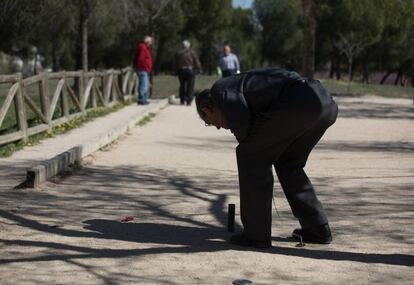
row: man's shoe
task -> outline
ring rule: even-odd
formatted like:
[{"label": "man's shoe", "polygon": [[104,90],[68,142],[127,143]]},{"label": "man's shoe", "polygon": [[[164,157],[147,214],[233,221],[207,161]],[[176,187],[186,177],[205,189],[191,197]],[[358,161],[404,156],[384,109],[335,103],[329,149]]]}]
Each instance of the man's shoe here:
[{"label": "man's shoe", "polygon": [[229,243],[240,246],[253,247],[262,249],[271,247],[271,241],[262,241],[249,239],[244,233],[240,233],[232,236],[229,241]]},{"label": "man's shoe", "polygon": [[302,229],[295,229],[292,233],[292,237],[293,237],[298,240],[302,240],[304,242],[313,243],[324,244],[328,244],[332,242],[332,236],[330,228],[328,224],[324,224],[319,226],[310,228]]}]

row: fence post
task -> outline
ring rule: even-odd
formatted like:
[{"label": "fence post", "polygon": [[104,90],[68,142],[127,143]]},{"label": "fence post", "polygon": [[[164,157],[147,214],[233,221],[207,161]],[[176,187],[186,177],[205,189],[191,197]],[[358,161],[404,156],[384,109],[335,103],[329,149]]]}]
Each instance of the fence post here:
[{"label": "fence post", "polygon": [[24,104],[22,88],[23,88],[22,79],[22,74],[18,72],[18,83],[19,87],[14,99],[16,100],[14,101],[15,105],[16,121],[18,127],[21,132],[22,130],[23,136],[22,140],[25,144],[28,140],[27,125],[27,121],[26,112]]},{"label": "fence post", "polygon": [[82,69],[81,74],[79,77],[78,86],[77,90],[76,90],[79,101],[80,103],[81,101],[81,112],[85,114],[86,114],[86,104],[84,103],[85,97],[85,93],[84,95],[85,89],[85,85],[84,87],[85,81],[85,75],[83,70]]},{"label": "fence post", "polygon": [[97,97],[97,93],[99,89],[99,86],[97,82],[99,80],[96,77],[96,76],[95,72],[93,76],[94,80],[90,93],[90,97],[92,101],[92,108],[95,109],[97,108],[98,104]]},{"label": "fence post", "polygon": [[128,91],[127,91],[129,95],[132,95],[133,99],[135,99],[136,101],[138,94],[138,78],[136,73],[131,69],[127,72],[130,72],[129,80],[128,85],[129,86]]},{"label": "fence post", "polygon": [[133,76],[134,80],[133,81],[132,88],[132,92],[135,96],[137,99],[138,95],[139,79],[137,74],[135,72],[135,76]]},{"label": "fence post", "polygon": [[[65,117],[69,117],[70,113],[69,108],[68,96],[67,91],[66,92],[62,92],[61,103],[62,115]],[[66,80],[67,80],[66,74],[64,72],[63,74],[63,79]]]},{"label": "fence post", "polygon": [[112,70],[105,70],[104,73],[102,84],[103,84],[104,95],[105,108],[110,103],[110,99],[112,94],[113,78]]},{"label": "fence post", "polygon": [[48,124],[50,129],[52,128],[51,124],[50,115],[50,103],[48,83],[48,77],[46,73],[42,73],[41,75],[41,79],[39,87],[39,92],[40,96],[42,113],[48,120],[47,124]]}]

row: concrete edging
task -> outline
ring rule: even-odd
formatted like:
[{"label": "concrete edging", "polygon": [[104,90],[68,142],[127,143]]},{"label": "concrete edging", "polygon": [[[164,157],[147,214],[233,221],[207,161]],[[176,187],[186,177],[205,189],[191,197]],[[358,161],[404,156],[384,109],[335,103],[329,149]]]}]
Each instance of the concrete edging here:
[{"label": "concrete edging", "polygon": [[110,129],[106,134],[93,138],[89,141],[80,145],[74,147],[57,155],[49,160],[43,161],[32,167],[27,170],[25,186],[31,188],[36,188],[42,183],[62,172],[66,170],[69,166],[74,164],[90,154],[111,143],[131,129],[134,128],[139,121],[151,113],[156,113],[170,104],[168,99],[163,99],[158,102],[141,113],[140,113],[135,116],[128,119],[128,121],[117,127]]}]

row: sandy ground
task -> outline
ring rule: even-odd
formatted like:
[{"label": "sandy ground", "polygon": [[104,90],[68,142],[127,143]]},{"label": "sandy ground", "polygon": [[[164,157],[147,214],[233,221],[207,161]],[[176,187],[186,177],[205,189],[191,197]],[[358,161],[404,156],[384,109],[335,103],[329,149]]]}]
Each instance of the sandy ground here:
[{"label": "sandy ground", "polygon": [[[235,152],[236,141],[228,132],[205,127],[197,117],[194,107],[169,106],[144,127],[137,128],[111,146],[87,159],[83,168],[69,175],[47,183],[40,189],[1,190],[0,197],[0,284],[231,284],[234,279],[249,279],[255,284],[412,284],[414,277],[414,110],[411,100],[369,98],[338,98],[340,116],[337,122],[328,132],[310,157],[306,169],[328,214],[334,235],[334,242],[329,245],[307,245],[301,248],[288,237],[293,229],[298,225],[276,180],[274,194],[280,217],[273,211],[273,248],[264,250],[252,250],[230,245],[225,241],[231,234],[226,231],[227,203],[239,204]],[[122,218],[131,215],[136,219],[130,223],[120,223]],[[236,221],[240,223],[237,208]]]}]

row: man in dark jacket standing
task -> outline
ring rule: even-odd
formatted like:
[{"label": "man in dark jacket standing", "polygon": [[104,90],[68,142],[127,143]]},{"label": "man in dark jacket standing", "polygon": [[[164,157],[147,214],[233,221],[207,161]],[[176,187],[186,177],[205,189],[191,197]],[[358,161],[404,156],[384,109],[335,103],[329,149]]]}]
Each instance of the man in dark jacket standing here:
[{"label": "man in dark jacket standing", "polygon": [[239,143],[236,149],[239,179],[241,219],[244,227],[243,232],[232,237],[229,242],[237,245],[264,248],[271,246],[271,230],[273,183],[272,164],[275,169],[279,180],[294,215],[299,221],[301,228],[293,231],[292,235],[305,241],[324,244],[331,242],[332,238],[327,218],[311,183],[303,169],[311,151],[325,132],[336,120],[338,109],[332,98],[318,81],[305,79],[295,72],[277,68],[266,68],[253,70],[221,79],[214,84],[211,90],[205,90],[196,96],[197,111],[207,125],[213,125],[219,128],[230,129],[236,137]]},{"label": "man in dark jacket standing", "polygon": [[133,65],[136,71],[139,80],[138,89],[138,94],[137,103],[140,105],[145,105],[149,104],[148,98],[149,80],[149,75],[152,70],[152,59],[149,47],[150,47],[153,41],[152,37],[148,36],[145,36],[143,42],[139,43],[137,47],[135,55],[133,61]]},{"label": "man in dark jacket standing", "polygon": [[181,105],[187,104],[187,106],[191,105],[193,99],[193,95],[195,80],[195,75],[201,72],[201,65],[198,58],[195,53],[190,47],[190,43],[187,39],[182,42],[182,47],[176,52],[174,60],[174,69],[178,76],[180,84],[179,91],[180,101]]}]

